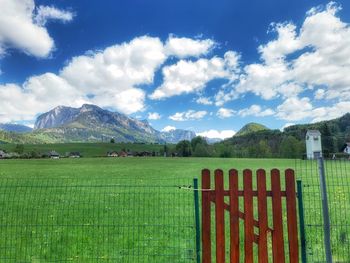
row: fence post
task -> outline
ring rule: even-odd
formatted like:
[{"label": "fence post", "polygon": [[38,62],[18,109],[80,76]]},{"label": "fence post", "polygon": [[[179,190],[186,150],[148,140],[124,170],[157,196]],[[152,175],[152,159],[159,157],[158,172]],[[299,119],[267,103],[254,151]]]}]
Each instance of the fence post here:
[{"label": "fence post", "polygon": [[330,220],[328,203],[327,190],[325,174],[324,160],[322,156],[318,157],[318,162],[320,181],[321,194],[322,204],[323,219],[324,237],[324,241],[326,257],[326,262],[328,263],[332,263],[331,241],[330,240]]},{"label": "fence post", "polygon": [[196,178],[194,178],[194,196],[195,214],[195,220],[196,238],[196,262],[199,263],[200,263],[200,225],[199,208],[199,199],[198,194],[199,196],[198,189],[198,179]]},{"label": "fence post", "polygon": [[298,202],[299,222],[300,233],[301,251],[301,257],[302,263],[307,263],[306,246],[305,227],[304,215],[303,198],[302,182],[301,180],[297,180],[297,190]]}]

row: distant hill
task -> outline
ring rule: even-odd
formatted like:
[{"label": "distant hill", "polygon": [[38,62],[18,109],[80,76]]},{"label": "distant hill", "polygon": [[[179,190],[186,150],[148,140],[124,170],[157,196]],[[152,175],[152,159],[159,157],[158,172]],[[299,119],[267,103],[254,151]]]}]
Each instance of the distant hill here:
[{"label": "distant hill", "polygon": [[33,130],[33,129],[27,126],[18,124],[4,123],[5,124],[0,123],[0,130],[1,130],[9,132],[16,132],[20,133],[29,132]]},{"label": "distant hill", "polygon": [[264,130],[268,130],[270,129],[261,124],[255,123],[249,123],[245,125],[234,135],[236,136],[240,136],[245,135],[256,132]]},{"label": "distant hill", "polygon": [[39,144],[45,143],[49,141],[48,139],[41,136],[36,135],[32,133],[25,133],[11,132],[0,130],[0,144],[14,143],[17,144],[26,144],[30,143]]},{"label": "distant hill", "polygon": [[243,127],[237,137],[237,135],[216,144],[215,147],[222,152],[221,156],[244,157],[270,157],[301,158],[305,152],[305,135],[308,129],[316,129],[321,132],[322,146],[325,156],[332,153],[338,153],[344,144],[346,142],[350,142],[350,113],[336,119],[309,124],[295,125],[288,127],[282,132],[278,130],[270,130],[263,126],[258,125],[258,130],[254,131],[250,128],[256,129],[256,125],[249,124]]}]

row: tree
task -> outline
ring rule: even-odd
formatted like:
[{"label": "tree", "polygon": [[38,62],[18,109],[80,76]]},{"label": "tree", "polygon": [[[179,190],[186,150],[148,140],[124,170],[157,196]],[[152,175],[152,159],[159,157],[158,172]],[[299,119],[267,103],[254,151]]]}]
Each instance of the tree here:
[{"label": "tree", "polygon": [[333,153],[336,151],[335,147],[336,145],[335,140],[327,123],[325,123],[321,126],[320,133],[321,131],[322,145],[322,149],[325,156],[327,156],[332,153]]},{"label": "tree", "polygon": [[200,157],[209,157],[210,155],[208,148],[205,144],[197,144],[197,145],[193,153],[193,156]]},{"label": "tree", "polygon": [[24,150],[24,145],[22,144],[17,144],[14,150],[14,152],[18,153],[19,154],[23,154]]},{"label": "tree", "polygon": [[115,143],[115,139],[113,138],[111,138],[110,143]]},{"label": "tree", "polygon": [[182,141],[180,141],[176,146],[176,150],[179,156],[186,157],[188,157],[192,155],[192,150],[190,141],[184,140]]},{"label": "tree", "polygon": [[200,136],[198,136],[194,137],[191,141],[191,146],[193,151],[195,151],[195,150],[198,144],[199,145],[203,145],[207,146],[207,141],[205,140],[206,139]]},{"label": "tree", "polygon": [[295,137],[291,136],[288,136],[283,138],[281,143],[280,146],[280,156],[286,158],[295,158],[302,155],[300,144],[300,140],[299,142]]}]

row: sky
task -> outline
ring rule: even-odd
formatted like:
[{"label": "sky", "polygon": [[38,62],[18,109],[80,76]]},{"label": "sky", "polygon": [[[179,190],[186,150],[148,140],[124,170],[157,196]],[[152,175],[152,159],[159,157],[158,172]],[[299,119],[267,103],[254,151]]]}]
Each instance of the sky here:
[{"label": "sky", "polygon": [[138,119],[147,119],[157,130],[188,129],[206,137],[221,138],[230,137],[246,123],[258,122],[276,130],[294,124],[315,122],[338,117],[350,111],[350,1],[282,0],[175,0],[124,0],[87,1],[83,0],[0,0],[0,123],[19,123],[32,126],[37,116],[59,105],[78,107],[86,103],[94,104],[106,109],[123,113]]}]

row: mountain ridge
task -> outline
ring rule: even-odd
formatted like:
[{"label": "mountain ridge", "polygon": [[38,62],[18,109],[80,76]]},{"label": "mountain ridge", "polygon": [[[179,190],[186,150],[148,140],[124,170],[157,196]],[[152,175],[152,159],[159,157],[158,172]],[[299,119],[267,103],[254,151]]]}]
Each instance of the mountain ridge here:
[{"label": "mountain ridge", "polygon": [[43,134],[48,137],[51,137],[53,141],[68,142],[77,142],[81,141],[85,142],[106,141],[113,139],[118,142],[127,142],[176,143],[181,140],[190,140],[195,136],[195,132],[179,129],[166,132],[161,132],[153,128],[147,120],[138,120],[118,112],[112,112],[91,104],[84,104],[79,108],[75,108],[63,106],[58,106],[51,110],[38,116],[35,125],[34,133]]}]

